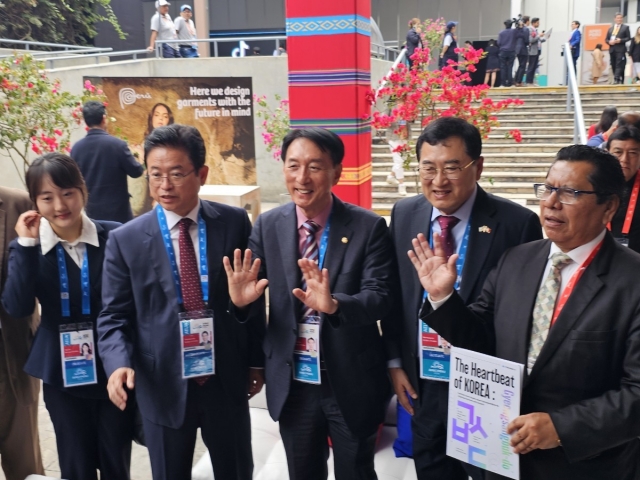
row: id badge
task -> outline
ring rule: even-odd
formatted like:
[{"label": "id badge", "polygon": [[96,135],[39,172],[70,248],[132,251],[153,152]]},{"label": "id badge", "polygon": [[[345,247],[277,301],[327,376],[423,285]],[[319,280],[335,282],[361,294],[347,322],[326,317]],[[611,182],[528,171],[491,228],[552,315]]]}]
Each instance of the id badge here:
[{"label": "id badge", "polygon": [[420,377],[424,379],[448,382],[450,370],[450,353],[451,345],[434,330],[429,327],[425,322],[418,320],[420,325]]},{"label": "id badge", "polygon": [[214,330],[213,315],[213,310],[205,310],[201,311],[184,312],[179,314],[180,326],[180,336],[182,367],[182,378],[188,379],[215,374]]},{"label": "id badge", "polygon": [[320,316],[311,316],[305,318],[305,322],[298,324],[297,338],[294,350],[294,361],[293,378],[298,381],[317,385],[321,384],[320,369]]},{"label": "id badge", "polygon": [[92,322],[79,323],[60,325],[59,329],[63,380],[64,388],[95,384],[97,380],[95,354],[95,347]]}]

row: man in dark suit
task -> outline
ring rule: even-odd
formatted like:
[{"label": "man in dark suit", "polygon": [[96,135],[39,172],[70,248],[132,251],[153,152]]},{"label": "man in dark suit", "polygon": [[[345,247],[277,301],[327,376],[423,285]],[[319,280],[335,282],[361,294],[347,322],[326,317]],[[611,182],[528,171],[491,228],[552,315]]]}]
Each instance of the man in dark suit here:
[{"label": "man in dark suit", "polygon": [[[105,255],[103,294],[104,309],[98,321],[99,348],[109,380],[108,387],[111,400],[122,409],[129,390],[135,388],[151,462],[154,480],[167,480],[190,478],[197,429],[201,428],[204,443],[208,448],[216,478],[250,480],[253,469],[247,392],[254,394],[261,390],[264,359],[260,349],[265,324],[243,316],[244,323],[237,322],[229,309],[228,288],[222,266],[223,256],[232,254],[235,248],[246,248],[251,228],[246,212],[241,209],[199,200],[198,191],[207,178],[204,141],[196,128],[175,124],[156,129],[145,139],[145,161],[148,169],[151,195],[159,203],[156,208],[111,233]],[[187,379],[187,354],[180,349],[188,343],[181,313],[191,318],[213,318],[213,375]],[[199,348],[204,359],[211,354],[211,349]],[[189,341],[191,345],[200,343],[197,333]]]},{"label": "man in dark suit", "polygon": [[[29,376],[23,371],[39,321],[39,315],[35,312],[26,318],[15,318],[10,316],[0,304],[0,391],[4,393],[0,394],[0,455],[5,476],[9,480],[21,480],[32,474],[44,475],[39,441],[37,416],[40,385],[38,380]],[[26,192],[0,186],[0,293],[3,289],[7,278],[8,251],[10,242],[16,237],[15,227],[19,216],[32,208],[32,204]]]},{"label": "man in dark suit", "polygon": [[630,31],[628,26],[623,24],[623,14],[618,12],[615,16],[614,23],[609,29],[606,36],[606,40],[609,45],[610,60],[611,70],[614,77],[614,84],[624,84],[624,73],[626,65],[626,42],[631,39]]},{"label": "man in dark suit", "polygon": [[[466,305],[472,303],[480,293],[484,280],[506,250],[516,245],[542,238],[539,218],[533,212],[512,202],[486,193],[477,183],[483,170],[482,141],[478,128],[459,118],[445,117],[429,123],[418,139],[416,146],[423,194],[397,203],[392,211],[390,228],[400,272],[401,302],[383,322],[383,332],[389,355],[389,370],[400,404],[412,414],[413,455],[419,479],[443,478],[451,480],[482,477],[482,471],[446,455],[446,432],[447,428],[449,355],[444,352],[435,332],[426,334],[435,341],[433,347],[418,346],[418,339],[423,337],[423,328],[417,317],[423,302],[424,291],[417,276],[413,272],[406,252],[412,248],[412,239],[422,232],[429,237],[443,232],[440,222],[443,217],[455,217],[458,221],[449,232],[452,236],[452,252],[466,253],[466,261],[460,265],[461,277],[459,292]],[[440,375],[432,369],[434,362],[447,366]],[[408,402],[407,393],[414,399],[413,406]]]},{"label": "man in dark suit", "polygon": [[[269,284],[269,322],[264,344],[268,408],[273,419],[278,421],[286,453],[290,480],[327,479],[327,461],[329,454],[328,435],[332,441],[336,479],[375,479],[374,450],[377,428],[383,421],[390,390],[385,365],[385,353],[377,322],[394,305],[391,293],[394,271],[394,263],[388,230],[384,219],[362,208],[342,202],[330,192],[340,178],[345,146],[335,133],[319,128],[292,130],[283,141],[282,156],[285,181],[293,202],[261,215],[255,224],[243,262],[240,251],[235,251],[234,268],[225,260],[231,299],[237,308],[259,303],[265,287]],[[317,343],[315,352],[311,352],[312,343]],[[251,251],[256,259],[251,267]]]},{"label": "man in dark suit", "polygon": [[638,172],[640,168],[640,131],[632,125],[624,125],[618,127],[609,138],[607,144],[607,150],[619,160],[625,177],[626,188],[619,207],[611,223],[610,229],[612,234],[617,241],[635,251],[640,253],[640,209],[637,205],[637,201],[640,194],[640,176]]},{"label": "man in dark suit", "polygon": [[127,176],[134,178],[140,177],[144,171],[143,167],[133,156],[129,148],[125,142],[108,134],[106,130],[107,119],[105,105],[96,101],[88,101],[83,107],[83,117],[86,124],[89,129],[85,138],[77,142],[73,147],[70,155],[77,163],[83,175],[89,194],[86,210],[89,217],[98,220],[108,220],[125,223],[133,218],[131,207],[129,201],[130,197],[127,186]]},{"label": "man in dark suit", "polygon": [[[548,239],[517,246],[505,253],[487,279],[477,302],[468,307],[454,290],[456,254],[446,260],[440,237],[436,237],[434,254],[423,236],[418,236],[409,255],[427,292],[430,306],[421,312],[420,318],[455,345],[525,365],[520,414],[507,425],[511,446],[520,457],[520,479],[528,480],[605,479],[636,479],[640,477],[640,313],[640,291],[632,286],[640,270],[640,255],[616,242],[606,229],[620,203],[625,181],[618,161],[605,151],[581,145],[573,145],[560,150],[543,184],[535,185],[536,196],[541,200],[541,220]],[[487,479],[505,478],[487,472]]]}]

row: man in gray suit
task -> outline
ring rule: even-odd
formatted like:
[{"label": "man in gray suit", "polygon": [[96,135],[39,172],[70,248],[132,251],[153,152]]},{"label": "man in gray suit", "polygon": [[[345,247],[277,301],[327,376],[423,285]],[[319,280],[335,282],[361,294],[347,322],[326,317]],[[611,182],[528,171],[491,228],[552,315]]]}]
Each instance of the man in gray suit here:
[{"label": "man in gray suit", "polygon": [[[282,153],[285,180],[293,202],[265,213],[255,223],[243,261],[239,249],[234,254],[234,268],[225,258],[230,298],[236,307],[244,308],[259,300],[268,282],[270,290],[269,321],[264,345],[267,402],[272,419],[278,421],[287,457],[290,480],[327,479],[328,435],[332,439],[336,479],[376,480],[373,461],[376,432],[383,419],[390,388],[385,366],[385,352],[376,322],[392,308],[391,286],[394,282],[394,262],[388,230],[383,218],[359,207],[341,202],[331,191],[340,178],[345,147],[339,137],[328,130],[311,128],[291,131],[284,139]],[[256,259],[251,266],[251,251]]]},{"label": "man in gray suit", "polygon": [[530,39],[529,48],[529,55],[526,79],[526,83],[529,85],[533,85],[536,71],[538,66],[539,58],[541,52],[542,44],[546,41],[545,37],[545,32],[540,33],[538,29],[540,22],[539,18],[535,17],[531,20],[531,25],[528,26]]},{"label": "man in gray suit", "polygon": [[[39,381],[26,374],[23,368],[29,353],[34,333],[39,323],[39,317],[37,313],[25,318],[12,318],[0,304],[0,455],[4,472],[7,480],[22,480],[31,473],[44,475],[39,442],[37,416],[39,389]],[[0,186],[0,293],[4,286],[7,276],[7,258],[9,243],[16,237],[15,226],[20,215],[33,207],[26,192]]]}]

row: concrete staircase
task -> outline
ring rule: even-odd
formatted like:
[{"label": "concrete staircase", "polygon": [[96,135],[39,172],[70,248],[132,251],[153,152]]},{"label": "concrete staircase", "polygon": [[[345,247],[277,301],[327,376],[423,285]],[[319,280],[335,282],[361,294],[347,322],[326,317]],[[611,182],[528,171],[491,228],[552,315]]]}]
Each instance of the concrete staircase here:
[{"label": "concrete staircase", "polygon": [[[494,89],[489,96],[497,100],[509,97],[520,98],[525,102],[524,106],[508,109],[505,113],[499,114],[500,127],[493,130],[488,139],[483,140],[484,170],[479,184],[487,191],[535,209],[538,203],[533,194],[532,184],[543,182],[548,168],[559,149],[573,143],[573,112],[566,112],[566,88],[550,87]],[[640,110],[640,87],[628,86],[580,87],[586,127],[598,122],[602,110],[609,105],[616,105],[620,114],[628,110]],[[402,198],[397,192],[397,186],[386,184],[386,178],[392,167],[392,160],[388,145],[375,136],[372,151],[373,183],[373,210],[380,215],[388,216],[394,203]],[[418,163],[412,162],[411,170],[404,173],[408,196],[422,193],[414,170]],[[521,129],[523,138],[521,144],[505,137],[508,131],[515,128]],[[417,137],[420,129],[416,125],[412,134]]]}]

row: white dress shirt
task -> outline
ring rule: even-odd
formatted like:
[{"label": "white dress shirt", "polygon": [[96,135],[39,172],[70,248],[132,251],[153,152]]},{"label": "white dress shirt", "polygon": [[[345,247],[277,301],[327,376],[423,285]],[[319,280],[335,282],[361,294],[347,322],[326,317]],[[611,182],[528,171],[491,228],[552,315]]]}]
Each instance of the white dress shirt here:
[{"label": "white dress shirt", "polygon": [[193,222],[188,230],[192,241],[196,258],[198,269],[200,269],[199,240],[198,237],[198,216],[200,208],[200,202],[184,217],[163,209],[167,222],[167,227],[169,228],[173,247],[179,271],[180,268],[179,231],[180,233],[179,221],[183,218],[190,218]]},{"label": "white dress shirt", "polygon": [[39,238],[19,237],[18,242],[21,246],[30,247],[40,244],[42,255],[45,255],[60,243],[73,261],[80,269],[82,264],[86,250],[86,243],[99,248],[99,241],[96,226],[83,211],[82,216],[82,230],[80,235],[76,240],[69,242],[58,237],[49,223],[45,218],[41,218],[39,230]]}]

